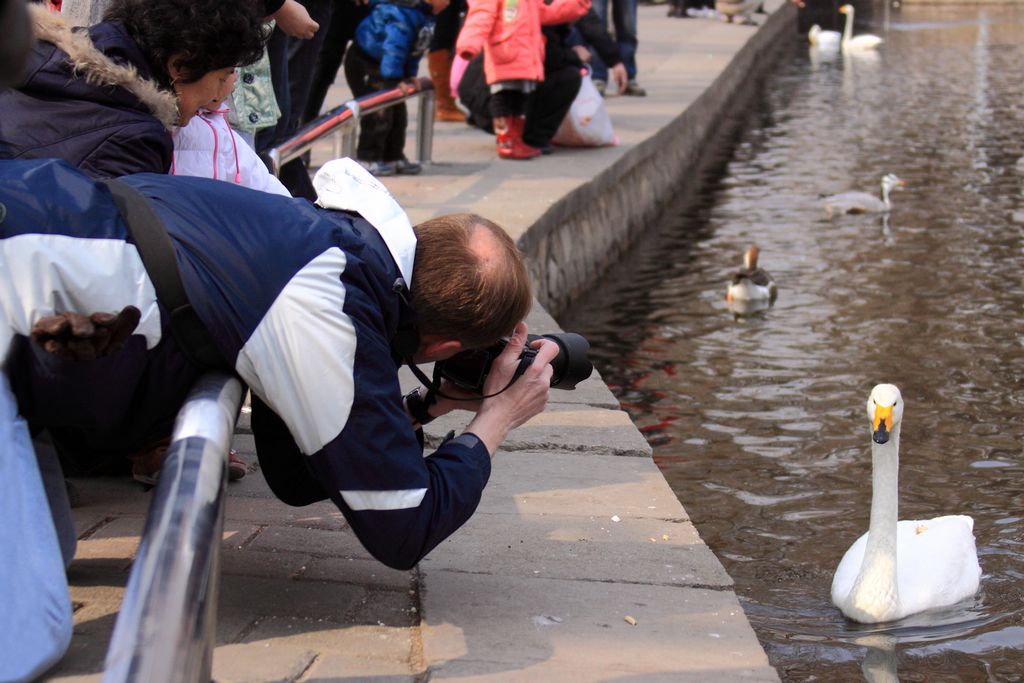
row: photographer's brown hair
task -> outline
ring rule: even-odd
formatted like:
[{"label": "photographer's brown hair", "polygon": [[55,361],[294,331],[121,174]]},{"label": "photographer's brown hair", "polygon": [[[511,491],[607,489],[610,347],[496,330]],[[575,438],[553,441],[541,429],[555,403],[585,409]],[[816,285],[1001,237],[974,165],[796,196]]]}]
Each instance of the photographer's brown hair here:
[{"label": "photographer's brown hair", "polygon": [[418,315],[420,333],[460,340],[465,348],[483,348],[511,333],[518,322],[524,319],[532,304],[529,278],[521,253],[506,232],[493,222],[474,214],[463,213],[442,216],[428,220],[416,226],[417,244],[411,292],[413,305]]}]

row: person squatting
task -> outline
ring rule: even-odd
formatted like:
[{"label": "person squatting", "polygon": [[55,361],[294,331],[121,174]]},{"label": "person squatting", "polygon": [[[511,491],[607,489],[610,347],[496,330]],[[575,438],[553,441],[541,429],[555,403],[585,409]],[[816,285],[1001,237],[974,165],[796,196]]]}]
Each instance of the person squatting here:
[{"label": "person squatting", "polygon": [[[183,289],[218,356],[251,389],[252,425],[261,469],[277,497],[294,506],[331,498],[369,553],[391,568],[410,568],[473,515],[490,474],[490,459],[509,431],[545,409],[557,345],[548,341],[531,342],[538,354],[522,376],[512,382],[527,337],[524,319],[532,301],[526,269],[517,248],[500,227],[476,215],[458,214],[434,218],[414,227],[384,187],[353,160],[327,163],[314,178],[319,206],[210,179],[141,174],[119,179],[153,210],[169,236]],[[35,453],[32,437],[44,432],[66,459],[87,465],[124,455],[169,433],[176,412],[202,369],[174,335],[169,317],[107,183],[91,179],[59,159],[0,163],[0,515],[1,519],[0,614],[0,680],[29,680],[51,667],[68,648],[73,627],[65,569],[74,553],[74,531],[53,490],[64,490],[60,466]],[[488,347],[512,331],[512,338],[492,366],[482,399],[443,385],[444,397],[414,392],[403,400],[397,373],[399,365],[443,360],[464,349]],[[77,357],[54,335],[54,317],[101,313],[96,325],[109,333]],[[423,458],[421,424],[458,407],[476,411],[466,430]]]}]

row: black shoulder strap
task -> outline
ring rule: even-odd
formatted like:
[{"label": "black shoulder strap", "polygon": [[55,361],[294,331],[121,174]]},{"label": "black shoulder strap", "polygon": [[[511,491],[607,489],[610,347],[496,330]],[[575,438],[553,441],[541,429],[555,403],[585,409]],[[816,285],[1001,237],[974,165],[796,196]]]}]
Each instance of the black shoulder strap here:
[{"label": "black shoulder strap", "polygon": [[146,271],[154,286],[158,299],[170,314],[172,334],[181,350],[192,363],[204,369],[216,369],[233,371],[218,351],[205,327],[188,300],[177,266],[174,248],[163,224],[143,195],[129,185],[116,179],[106,179],[106,184],[137,248]]}]

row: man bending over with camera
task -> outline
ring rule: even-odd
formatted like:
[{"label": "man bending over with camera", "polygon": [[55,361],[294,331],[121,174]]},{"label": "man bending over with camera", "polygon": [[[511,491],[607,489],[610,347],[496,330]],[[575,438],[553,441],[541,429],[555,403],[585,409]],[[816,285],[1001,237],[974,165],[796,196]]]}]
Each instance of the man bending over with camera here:
[{"label": "man bending over with camera", "polygon": [[[0,680],[32,678],[62,656],[71,635],[71,606],[63,570],[73,554],[73,531],[55,528],[53,520],[68,517],[50,509],[41,479],[61,470],[37,461],[30,435],[47,429],[63,456],[88,471],[167,435],[188,390],[205,368],[221,367],[237,374],[253,393],[252,425],[261,468],[276,495],[293,506],[331,498],[373,557],[394,568],[410,568],[473,515],[490,472],[490,458],[509,431],[545,409],[557,345],[546,341],[533,342],[537,354],[517,379],[531,299],[526,271],[515,245],[499,227],[475,215],[453,215],[430,220],[414,228],[383,186],[350,159],[325,165],[315,180],[320,206],[205,179],[145,174],[121,178],[122,186],[93,181],[61,161],[11,161],[0,165],[0,491],[0,579],[0,632],[10,635],[0,649]],[[446,385],[437,401],[419,394],[403,401],[396,372],[401,364],[444,360],[464,349],[488,347],[510,333],[512,337],[491,366],[480,398]],[[146,252],[139,224],[161,223],[169,239],[171,270],[176,272],[204,344],[181,332],[181,309],[171,317],[160,262]],[[424,458],[418,425],[459,406],[476,411],[467,429]]]}]

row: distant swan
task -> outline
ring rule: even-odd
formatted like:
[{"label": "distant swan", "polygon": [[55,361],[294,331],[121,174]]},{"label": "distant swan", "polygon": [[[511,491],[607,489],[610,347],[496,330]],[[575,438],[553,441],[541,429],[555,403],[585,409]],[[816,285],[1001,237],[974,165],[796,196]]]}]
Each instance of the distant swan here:
[{"label": "distant swan", "polygon": [[839,12],[846,15],[845,23],[841,41],[842,49],[851,51],[875,49],[883,42],[882,38],[878,36],[870,34],[863,34],[856,36],[852,35],[855,11],[853,6],[849,4],[845,4],[839,8]]},{"label": "distant swan", "polygon": [[810,27],[808,34],[808,39],[811,45],[822,50],[838,50],[841,42],[841,35],[838,31],[822,30],[820,26],[816,24]]},{"label": "distant swan", "polygon": [[880,384],[874,387],[867,402],[867,411],[872,433],[872,495],[869,530],[854,543],[843,557],[835,573],[831,591],[832,602],[849,618],[862,623],[876,623],[895,620],[929,609],[952,605],[975,594],[979,587],[981,571],[976,552],[972,518],[964,515],[943,516],[928,520],[906,520],[898,522],[898,476],[899,438],[904,405],[898,388],[890,384]]},{"label": "distant swan", "polygon": [[744,254],[744,263],[743,268],[735,272],[727,289],[726,300],[729,308],[734,314],[741,315],[755,313],[773,305],[777,295],[777,288],[773,279],[763,268],[758,267],[759,248],[755,245],[751,245]]},{"label": "distant swan", "polygon": [[883,213],[889,212],[891,208],[890,193],[905,186],[905,182],[896,175],[889,173],[881,178],[881,198],[862,191],[856,191],[841,193],[829,196],[824,199],[825,210],[829,218],[842,214]]}]

